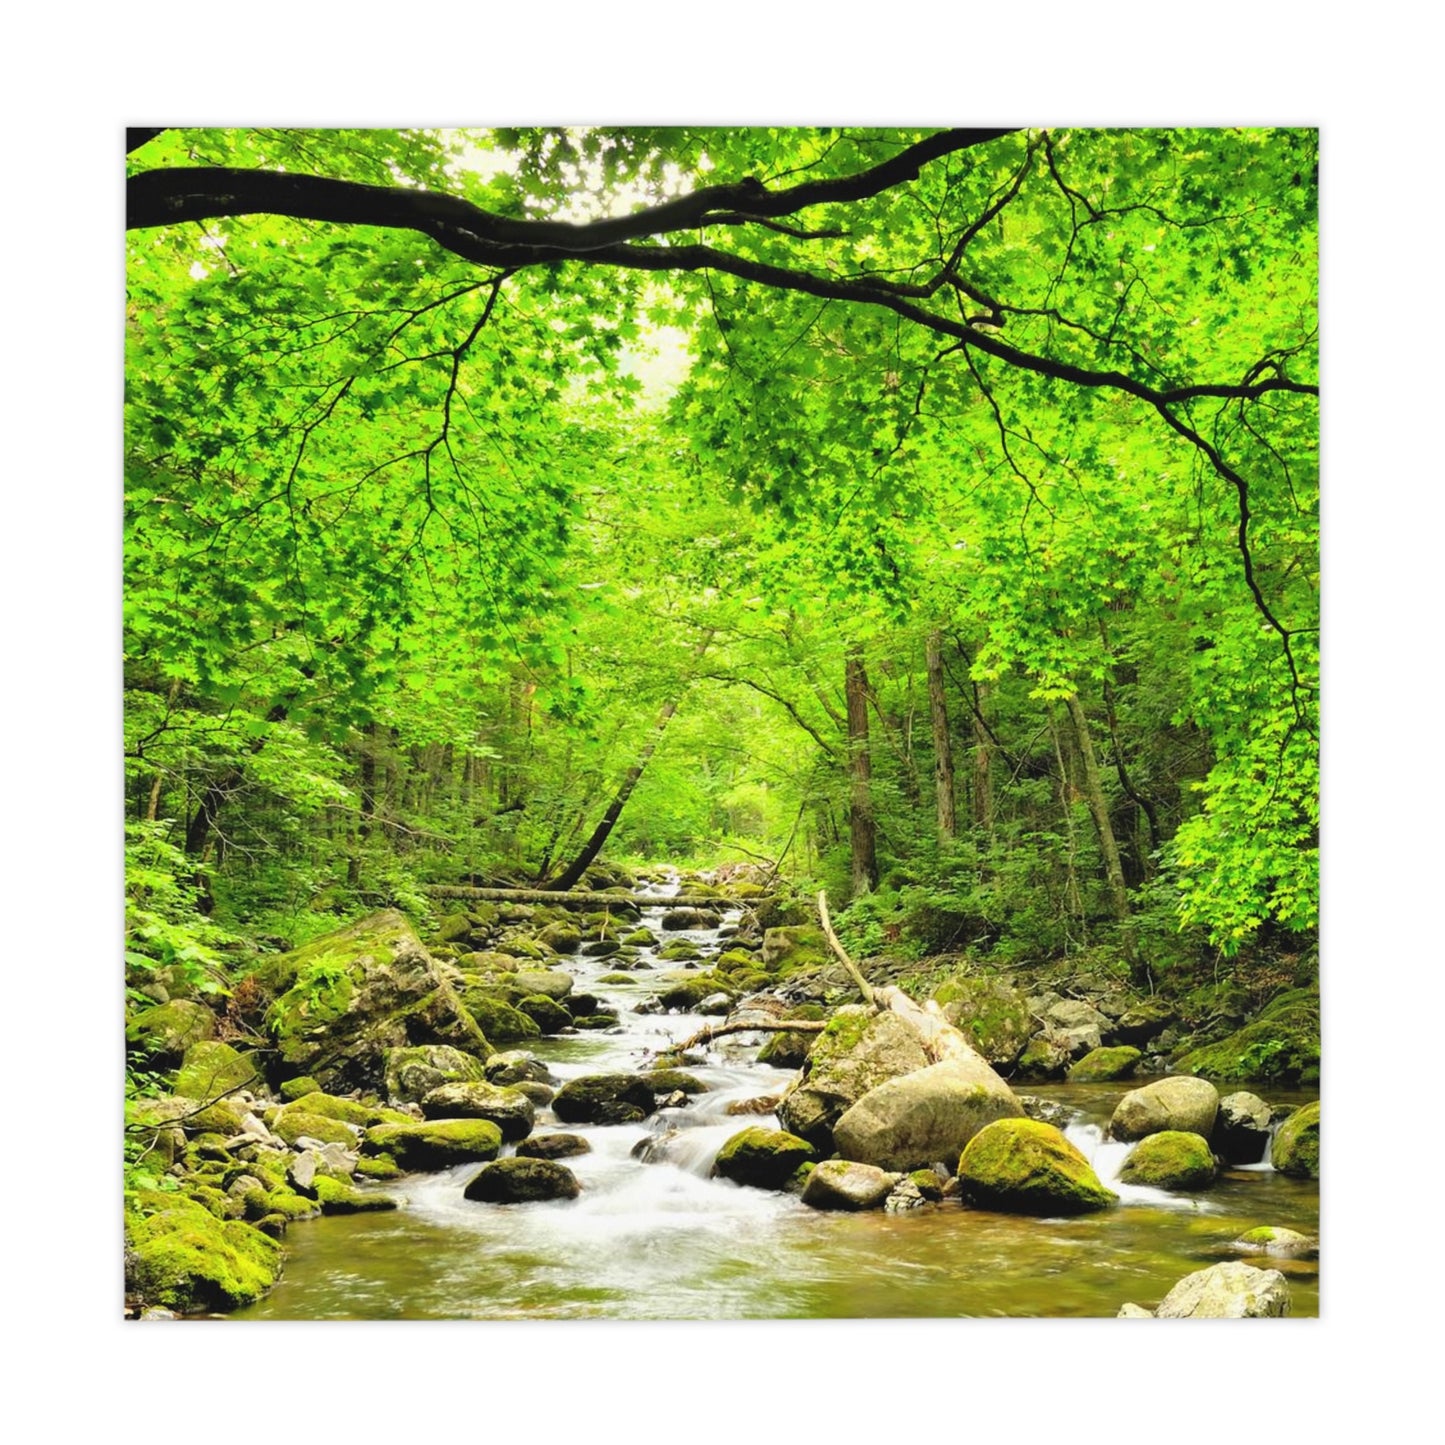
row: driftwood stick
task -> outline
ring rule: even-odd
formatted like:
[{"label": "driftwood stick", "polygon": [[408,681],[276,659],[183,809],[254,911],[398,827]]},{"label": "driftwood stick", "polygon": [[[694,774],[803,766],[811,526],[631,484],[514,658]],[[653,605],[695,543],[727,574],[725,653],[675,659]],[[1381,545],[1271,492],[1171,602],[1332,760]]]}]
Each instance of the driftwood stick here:
[{"label": "driftwood stick", "polygon": [[820,890],[817,902],[822,929],[826,939],[832,950],[842,963],[857,986],[866,1003],[876,1007],[873,989],[841,944],[832,927],[827,904],[826,891]]},{"label": "driftwood stick", "polygon": [[732,1022],[706,1027],[684,1042],[668,1047],[663,1053],[684,1052],[725,1035],[747,1032],[789,1032],[810,1033],[823,1031],[827,1026],[827,1021],[805,1020],[771,1022]]}]

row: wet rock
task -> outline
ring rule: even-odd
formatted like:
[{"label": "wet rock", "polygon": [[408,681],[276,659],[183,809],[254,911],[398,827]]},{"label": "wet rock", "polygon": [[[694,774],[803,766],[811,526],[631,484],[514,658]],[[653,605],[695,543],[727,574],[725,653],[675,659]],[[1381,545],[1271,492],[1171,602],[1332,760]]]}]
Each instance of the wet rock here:
[{"label": "wet rock", "polygon": [[1148,1043],[1176,1022],[1176,1015],[1171,1008],[1152,1000],[1147,1000],[1128,1009],[1114,1022],[1114,1034],[1120,1043],[1141,1047]]},{"label": "wet rock", "polygon": [[517,1145],[515,1153],[518,1157],[545,1159],[561,1159],[591,1152],[591,1143],[580,1135],[569,1133],[551,1133],[544,1135],[533,1135]]},{"label": "wet rock", "polygon": [[679,1091],[691,1095],[709,1092],[711,1087],[687,1071],[673,1068],[659,1068],[642,1073],[638,1076],[656,1093]]},{"label": "wet rock", "polygon": [[898,1175],[873,1166],[842,1159],[821,1162],[810,1174],[801,1196],[803,1203],[815,1208],[826,1210],[858,1211],[879,1208],[899,1182]]},{"label": "wet rock", "polygon": [[573,1026],[573,1018],[569,1011],[550,997],[538,994],[521,998],[516,1005],[518,1010],[532,1020],[542,1035],[555,1035]]},{"label": "wet rock", "polygon": [[1122,1045],[1111,1047],[1102,1047],[1092,1050],[1072,1066],[1068,1072],[1068,1080],[1073,1083],[1106,1082],[1128,1077],[1133,1074],[1143,1056],[1137,1047]]},{"label": "wet rock", "polygon": [[712,1171],[713,1175],[744,1185],[767,1189],[781,1189],[800,1166],[815,1161],[816,1151],[807,1141],[784,1131],[753,1127],[731,1137],[719,1152]]},{"label": "wet rock", "polygon": [[1280,1125],[1273,1142],[1272,1161],[1275,1170],[1290,1177],[1319,1179],[1320,1175],[1320,1103],[1314,1102],[1295,1111]]},{"label": "wet rock", "polygon": [[1062,1130],[1073,1120],[1077,1111],[1068,1106],[1052,1100],[1047,1100],[1031,1094],[1015,1094],[1027,1117],[1053,1125]]},{"label": "wet rock", "polygon": [[582,1188],[571,1170],[554,1160],[523,1156],[513,1156],[488,1165],[470,1180],[464,1191],[464,1197],[470,1200],[489,1203],[510,1204],[577,1198]]},{"label": "wet rock", "polygon": [[959,1028],[984,1058],[995,1067],[1006,1067],[1015,1063],[1027,1045],[1035,1026],[1025,995],[1002,980],[970,977],[959,977],[945,981],[935,992],[934,998],[942,1005],[945,1018]]},{"label": "wet rock", "polygon": [[1023,1108],[1003,1080],[978,1056],[950,1059],[886,1081],[866,1093],[840,1117],[833,1129],[833,1145],[842,1157],[887,1169],[904,1171],[925,1166],[936,1160],[954,1158],[983,1127],[999,1119],[1023,1116]]},{"label": "wet rock", "polygon": [[1026,1077],[1046,1079],[1062,1077],[1069,1066],[1072,1056],[1069,1046],[1049,1033],[1039,1033],[1029,1041],[1017,1062],[1018,1073]]},{"label": "wet rock", "polygon": [[1245,1264],[1232,1262],[1213,1266],[1185,1277],[1170,1290],[1155,1312],[1155,1318],[1260,1318],[1285,1316],[1289,1310],[1289,1289],[1283,1275],[1274,1270],[1261,1270]]},{"label": "wet rock", "polygon": [[961,1194],[966,1202],[978,1208],[1033,1215],[1070,1215],[1104,1209],[1118,1202],[1115,1194],[1104,1187],[1084,1156],[1053,1126],[1024,1118],[1000,1120],[986,1126],[971,1139],[959,1160],[958,1173]]},{"label": "wet rock", "polygon": [[485,1081],[500,1086],[516,1085],[526,1081],[534,1081],[550,1085],[557,1083],[546,1065],[528,1050],[513,1050],[497,1054],[487,1061],[484,1071]]},{"label": "wet rock", "polygon": [[661,919],[661,926],[666,931],[673,931],[716,928],[721,922],[719,915],[709,911],[687,908],[669,910]]},{"label": "wet rock", "polygon": [[638,1122],[652,1114],[656,1107],[654,1092],[639,1075],[618,1073],[583,1076],[565,1083],[554,1098],[552,1108],[559,1121],[570,1123],[612,1124]]},{"label": "wet rock", "polygon": [[726,1105],[725,1113],[730,1116],[759,1115],[773,1114],[777,1111],[781,1096],[772,1094],[731,1101]]},{"label": "wet rock", "polygon": [[531,1132],[535,1119],[535,1106],[530,1098],[516,1089],[475,1082],[461,1082],[443,1085],[431,1091],[420,1100],[423,1115],[427,1120],[470,1118],[491,1120],[499,1128],[504,1142],[515,1142],[524,1138]]},{"label": "wet rock", "polygon": [[402,1169],[423,1171],[444,1169],[458,1163],[495,1158],[502,1145],[501,1130],[489,1120],[475,1119],[435,1121],[410,1125],[381,1125],[368,1130],[362,1144],[363,1153],[389,1155]]},{"label": "wet rock", "polygon": [[485,1076],[485,1068],[482,1058],[449,1045],[426,1045],[414,1047],[401,1047],[388,1051],[385,1062],[385,1088],[388,1097],[398,1102],[416,1103],[426,1093],[444,1083],[462,1081],[481,1081]]},{"label": "wet rock", "polygon": [[1246,1254],[1271,1256],[1285,1258],[1314,1258],[1319,1254],[1318,1242],[1296,1231],[1281,1227],[1262,1226],[1248,1231],[1233,1242],[1231,1248]]},{"label": "wet rock", "polygon": [[1196,1133],[1167,1130],[1150,1134],[1138,1143],[1123,1164],[1119,1176],[1121,1182],[1173,1190],[1189,1191],[1207,1188],[1214,1181],[1216,1174],[1215,1160],[1207,1141]]},{"label": "wet rock", "polygon": [[1153,1312],[1134,1303],[1125,1303],[1118,1312],[1117,1318],[1134,1318],[1151,1319],[1155,1317]]},{"label": "wet rock", "polygon": [[571,975],[561,970],[526,970],[517,972],[514,986],[525,995],[542,995],[557,1001],[564,999],[573,991],[574,981]]},{"label": "wet rock", "polygon": [[323,1176],[315,1180],[315,1194],[323,1214],[347,1214],[396,1210],[400,1201],[394,1196],[374,1189],[362,1190],[331,1177]]},{"label": "wet rock", "polygon": [[582,934],[575,924],[568,922],[555,922],[544,927],[538,935],[539,941],[558,954],[568,955],[576,953],[582,942]]},{"label": "wet rock", "polygon": [[1240,1091],[1221,1098],[1211,1141],[1214,1151],[1229,1164],[1252,1164],[1262,1161],[1269,1144],[1271,1131],[1271,1111],[1269,1105],[1256,1094]]},{"label": "wet rock", "polygon": [[1183,1076],[1174,1076],[1157,1081],[1125,1094],[1116,1107],[1107,1132],[1113,1138],[1126,1141],[1141,1139],[1150,1134],[1167,1130],[1179,1130],[1198,1134],[1207,1139],[1211,1135],[1218,1109],[1218,1094],[1213,1085],[1204,1080]]},{"label": "wet rock", "polygon": [[1222,1041],[1191,1050],[1176,1061],[1177,1069],[1221,1081],[1268,1082],[1291,1085],[1318,1082],[1320,1063],[1320,998],[1316,989],[1296,989],[1272,999],[1255,1019]]}]

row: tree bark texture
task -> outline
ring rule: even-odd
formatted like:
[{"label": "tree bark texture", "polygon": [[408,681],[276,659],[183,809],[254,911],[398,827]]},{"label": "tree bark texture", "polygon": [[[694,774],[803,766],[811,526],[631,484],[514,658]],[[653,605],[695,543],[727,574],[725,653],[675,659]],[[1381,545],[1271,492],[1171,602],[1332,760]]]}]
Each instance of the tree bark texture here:
[{"label": "tree bark texture", "polygon": [[845,689],[851,777],[850,796],[850,829],[853,897],[860,896],[876,889],[879,875],[876,854],[876,827],[871,794],[871,769],[867,709],[868,683],[861,650],[855,646],[847,654],[845,668]]},{"label": "tree bark texture", "polygon": [[926,645],[926,662],[934,757],[937,828],[940,841],[952,840],[956,835],[956,808],[954,766],[946,703],[941,655],[942,644],[940,631],[935,630],[929,633]]},{"label": "tree bark texture", "polygon": [[1129,902],[1117,840],[1112,825],[1086,717],[1076,694],[1066,698],[1066,705],[1072,722],[1083,767],[1086,800],[1095,824],[1103,857],[1113,914],[1121,921],[1129,916]]}]

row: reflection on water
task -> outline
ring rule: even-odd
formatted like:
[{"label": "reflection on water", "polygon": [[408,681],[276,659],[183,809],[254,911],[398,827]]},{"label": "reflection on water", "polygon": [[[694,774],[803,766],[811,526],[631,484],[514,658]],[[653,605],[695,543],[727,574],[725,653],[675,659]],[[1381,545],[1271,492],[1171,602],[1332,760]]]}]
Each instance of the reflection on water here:
[{"label": "reflection on water", "polygon": [[[477,1165],[408,1178],[388,1188],[408,1200],[396,1213],[326,1217],[290,1229],[285,1277],[267,1298],[234,1316],[249,1319],[685,1319],[1113,1316],[1126,1300],[1152,1307],[1184,1274],[1234,1256],[1228,1243],[1261,1223],[1318,1234],[1319,1186],[1258,1169],[1234,1171],[1199,1196],[1123,1187],[1118,1208],[1080,1218],[1042,1220],[967,1210],[953,1201],[900,1215],[823,1213],[803,1206],[795,1198],[706,1178],[713,1156],[729,1135],[754,1123],[775,1127],[775,1119],[728,1117],[726,1102],[777,1091],[793,1075],[750,1063],[760,1038],[726,1039],[696,1073],[713,1088],[684,1109],[663,1111],[643,1125],[581,1128],[594,1152],[568,1160],[584,1191],[576,1201],[515,1206],[470,1203],[461,1192]],[[606,961],[570,960],[581,989],[606,995],[621,1011],[617,1032],[544,1041],[538,1048],[559,1076],[643,1066],[653,1051],[688,1037],[708,1021],[697,1017],[636,1015],[629,1008],[652,991],[644,971],[632,985],[597,988]],[[1080,1111],[1069,1131],[1109,1183],[1125,1151],[1099,1137],[1125,1085],[1054,1086],[1030,1090]],[[1317,1263],[1255,1260],[1288,1274],[1295,1317],[1319,1313]],[[633,1158],[635,1145],[657,1139],[648,1164]],[[1271,1103],[1300,1103],[1313,1096],[1272,1093]],[[717,934],[692,930],[681,935],[711,945]],[[544,1110],[538,1131],[556,1126]]]}]

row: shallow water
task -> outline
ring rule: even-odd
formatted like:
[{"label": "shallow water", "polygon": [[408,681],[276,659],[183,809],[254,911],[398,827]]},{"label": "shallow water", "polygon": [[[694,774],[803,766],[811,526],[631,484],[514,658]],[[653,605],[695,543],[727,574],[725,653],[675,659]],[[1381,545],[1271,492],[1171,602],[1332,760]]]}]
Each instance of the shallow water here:
[{"label": "shallow water", "polygon": [[[899,1215],[823,1213],[788,1196],[707,1178],[712,1159],[728,1136],[753,1124],[777,1126],[774,1117],[728,1117],[727,1101],[776,1092],[793,1074],[753,1064],[761,1035],[719,1039],[705,1066],[690,1067],[713,1091],[636,1126],[561,1126],[590,1138],[594,1152],[565,1161],[583,1186],[578,1200],[513,1206],[470,1203],[462,1193],[477,1164],[407,1178],[386,1187],[407,1201],[397,1212],[327,1217],[291,1227],[285,1276],[269,1296],[233,1319],[688,1319],[1113,1316],[1126,1300],[1152,1307],[1185,1274],[1235,1255],[1227,1245],[1246,1230],[1265,1223],[1318,1234],[1319,1186],[1257,1167],[1229,1173],[1211,1189],[1195,1196],[1119,1186],[1113,1177],[1128,1147],[1099,1142],[1102,1128],[1127,1085],[1023,1087],[1079,1111],[1068,1132],[1122,1199],[1115,1209],[1079,1218],[1044,1220],[969,1210],[952,1201]],[[629,1007],[653,991],[648,970],[634,984],[598,987],[594,979],[613,970],[606,959],[569,959],[580,989],[600,994],[621,1009],[618,1030],[539,1041],[534,1047],[559,1077],[646,1066],[652,1054],[711,1022],[695,1016],[636,1015]],[[1319,1313],[1318,1263],[1253,1260],[1284,1271],[1292,1284],[1291,1315]],[[632,1158],[633,1148],[649,1138],[659,1140],[649,1164]],[[1273,1092],[1270,1103],[1302,1103],[1314,1095]],[[713,945],[715,932],[668,933]],[[549,1111],[539,1111],[537,1133],[557,1127]],[[645,919],[660,938],[660,910]]]}]

